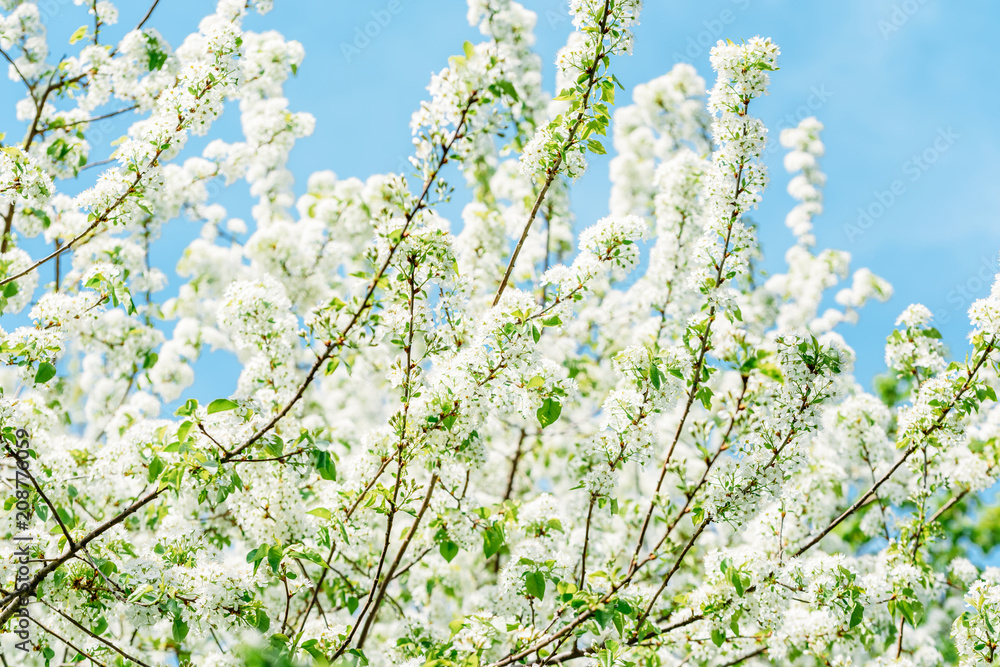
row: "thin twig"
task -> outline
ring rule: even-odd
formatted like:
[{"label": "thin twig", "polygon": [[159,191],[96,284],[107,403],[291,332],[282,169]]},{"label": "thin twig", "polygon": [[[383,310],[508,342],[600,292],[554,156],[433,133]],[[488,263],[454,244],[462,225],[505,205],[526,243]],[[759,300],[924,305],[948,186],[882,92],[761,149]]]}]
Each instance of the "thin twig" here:
[{"label": "thin twig", "polygon": [[[887,472],[847,509],[831,522],[818,534],[793,554],[798,556],[814,546],[865,503],[902,465],[918,448],[918,444],[911,444],[904,453]],[[945,419],[963,395],[967,392],[978,372],[994,349],[996,344],[995,338],[987,344],[982,355],[974,367],[967,371],[967,378],[963,385],[933,424],[922,431],[922,436],[925,438],[942,427]]]},{"label": "thin twig", "polygon": [[394,575],[408,547],[412,540],[423,517],[430,504],[433,493],[439,478],[434,474],[429,483],[427,492],[410,528],[400,547],[392,564],[386,572],[373,606],[367,618],[363,629],[358,641],[358,648],[363,647],[369,631],[377,615],[388,586]]},{"label": "thin twig", "polygon": [[47,627],[33,617],[28,616],[29,620],[39,626],[44,631],[57,639],[70,648],[76,651],[80,655],[84,657],[100,667],[106,667],[106,665],[98,661],[60,635]]},{"label": "thin twig", "polygon": [[519,240],[513,252],[493,302],[494,307],[498,304],[511,276],[520,251],[524,244],[534,221],[548,191],[558,175],[563,161],[563,153],[572,147],[577,133],[582,125],[589,107],[590,96],[597,81],[597,73],[603,58],[604,36],[608,29],[607,20],[609,16],[611,0],[605,0],[599,27],[600,37],[589,75],[587,88],[583,96],[580,109],[574,123],[570,128],[567,139],[563,144],[559,153],[552,165],[547,171],[545,181],[535,200]]},{"label": "thin twig", "polygon": [[88,635],[104,644],[125,658],[143,667],[150,667],[150,665],[127,653],[108,640],[93,632],[65,613],[61,610],[45,601],[40,599],[43,604],[51,609]]}]

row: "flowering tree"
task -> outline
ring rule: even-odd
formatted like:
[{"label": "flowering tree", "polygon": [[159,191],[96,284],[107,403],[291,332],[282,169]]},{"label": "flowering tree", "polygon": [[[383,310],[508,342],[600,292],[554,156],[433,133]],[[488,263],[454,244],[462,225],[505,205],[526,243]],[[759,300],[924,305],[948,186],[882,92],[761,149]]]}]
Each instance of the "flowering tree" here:
[{"label": "flowering tree", "polygon": [[[917,304],[903,311],[885,346],[890,375],[869,395],[850,375],[854,354],[837,332],[869,298],[888,298],[891,287],[865,268],[850,274],[847,252],[817,249],[811,222],[822,211],[821,124],[813,118],[781,133],[795,206],[785,221],[795,235],[786,273],[762,279],[751,211],[763,195],[766,129],[752,111],[777,68],[778,46],[766,39],[719,43],[712,51],[712,89],[686,64],[634,90],[631,104],[610,112],[620,88],[613,65],[630,51],[640,0],[572,0],[573,32],[558,57],[555,96],[542,92],[540,59],[532,50],[535,15],[512,0],[469,0],[469,20],[484,34],[434,76],[412,121],[414,173],[342,179],[319,171],[296,201],[286,161],[290,150],[315,124],[308,114],[289,111],[281,87],[304,57],[300,44],[240,28],[247,11],[267,11],[270,0],[224,0],[176,50],[145,19],[116,45],[101,40],[118,11],[106,0],[85,1],[94,21],[73,34],[75,54],[52,60],[38,4],[30,0],[0,0],[0,51],[27,92],[16,111],[27,127],[22,140],[8,132],[0,148],[0,304],[7,319],[27,310],[25,325],[0,333],[0,408],[7,481],[0,574],[4,658],[40,664],[355,665],[457,666],[556,665],[975,665],[1000,661],[1000,570],[980,571],[964,556],[973,543],[988,549],[997,514],[981,510],[982,493],[999,474],[997,383],[1000,286],[970,309],[971,344],[962,361],[949,362],[928,310]],[[587,168],[587,153],[604,153],[609,129],[613,140],[611,214],[574,235],[568,183]],[[233,394],[202,404],[186,397],[196,359],[209,347],[233,351],[243,366]],[[175,298],[160,298],[167,277],[147,260],[166,223],[183,214],[203,227],[175,269],[184,282]],[[104,161],[87,140],[95,121],[125,112],[139,115],[96,180],[74,197],[58,192],[57,180],[80,180]],[[256,201],[250,226],[209,201],[208,183],[246,180]],[[209,142],[199,156],[183,149],[236,100],[245,140]],[[468,192],[457,234],[436,209],[463,180]]]}]

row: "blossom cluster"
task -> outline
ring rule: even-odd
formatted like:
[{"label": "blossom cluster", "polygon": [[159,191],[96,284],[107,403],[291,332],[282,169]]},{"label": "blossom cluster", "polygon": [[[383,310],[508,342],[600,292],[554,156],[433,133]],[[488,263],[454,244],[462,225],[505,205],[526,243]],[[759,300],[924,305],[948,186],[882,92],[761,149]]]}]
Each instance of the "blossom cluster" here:
[{"label": "blossom cluster", "polygon": [[[777,71],[778,46],[768,39],[718,42],[709,59],[718,79],[711,87],[687,64],[636,87],[616,112],[617,58],[632,51],[639,0],[571,0],[571,33],[556,59],[556,89],[547,92],[533,33],[539,16],[514,0],[468,0],[468,19],[483,41],[464,43],[436,74],[411,118],[414,175],[389,173],[357,178],[320,170],[297,184],[288,158],[318,121],[289,102],[283,88],[306,63],[301,43],[245,27],[248,12],[270,10],[271,0],[219,0],[193,33],[174,45],[154,27],[156,12],[112,43],[125,12],[108,0],[75,2],[85,23],[53,61],[40,2],[0,0],[0,47],[25,98],[13,103],[25,140],[0,144],[0,315],[0,423],[11,484],[0,520],[0,637],[5,654],[26,646],[25,662],[207,666],[333,664],[429,666],[822,664],[841,666],[991,664],[1000,645],[1000,571],[989,566],[998,517],[984,502],[1000,474],[1000,280],[969,309],[970,349],[953,361],[928,308],[916,303],[903,309],[885,343],[886,373],[868,390],[852,375],[856,355],[842,335],[870,299],[888,299],[892,286],[837,248],[816,248],[825,181],[821,122],[811,117],[780,134],[795,205],[784,221],[794,234],[782,271],[764,273],[755,229],[780,223],[750,214],[765,195],[767,127],[750,111]],[[571,181],[586,170],[586,156],[611,149],[609,215],[571,208]],[[219,192],[245,182],[252,202],[246,219],[232,216]],[[189,238],[174,267],[162,266],[164,239]],[[238,135],[222,137],[214,122],[224,113],[239,114]],[[469,192],[454,220],[444,203],[463,182]],[[103,121],[122,126],[122,139],[106,149]],[[17,544],[31,536],[27,581]],[[21,620],[36,620],[25,640]]]}]

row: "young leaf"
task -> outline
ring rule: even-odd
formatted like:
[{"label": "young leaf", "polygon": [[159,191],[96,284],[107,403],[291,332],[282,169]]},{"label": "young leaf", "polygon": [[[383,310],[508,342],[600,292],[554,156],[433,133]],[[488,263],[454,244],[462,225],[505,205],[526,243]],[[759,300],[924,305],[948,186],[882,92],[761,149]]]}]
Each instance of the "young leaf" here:
[{"label": "young leaf", "polygon": [[538,571],[529,571],[524,574],[526,582],[526,590],[527,594],[535,598],[540,599],[544,598],[545,588],[545,579],[543,574]]},{"label": "young leaf", "polygon": [[864,611],[864,607],[860,603],[856,603],[851,615],[849,628],[853,628],[860,624],[863,619]]},{"label": "young leaf", "polygon": [[458,545],[451,541],[447,541],[440,544],[439,550],[443,558],[450,563],[458,553],[459,549]]},{"label": "young leaf", "polygon": [[35,384],[44,384],[56,376],[56,369],[54,365],[49,362],[40,363],[35,376],[34,381]]},{"label": "young leaf", "polygon": [[561,414],[562,407],[559,402],[551,398],[546,398],[536,412],[536,415],[543,429],[558,420]]},{"label": "young leaf", "polygon": [[503,528],[499,523],[495,523],[486,530],[484,534],[484,542],[483,549],[485,558],[488,559],[498,552],[503,545],[505,540]]},{"label": "young leaf", "polygon": [[237,408],[238,404],[230,399],[220,398],[212,401],[207,408],[207,414],[213,414],[231,410]]}]

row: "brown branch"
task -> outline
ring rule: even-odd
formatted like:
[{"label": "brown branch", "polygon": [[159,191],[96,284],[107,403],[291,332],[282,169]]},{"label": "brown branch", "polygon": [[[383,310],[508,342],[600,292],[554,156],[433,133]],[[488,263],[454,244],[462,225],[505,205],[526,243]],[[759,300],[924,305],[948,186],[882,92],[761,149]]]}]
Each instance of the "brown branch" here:
[{"label": "brown branch", "polygon": [[[132,32],[140,30],[150,18],[160,1],[161,0],[154,0],[154,1],[145,14],[135,27],[132,30]],[[110,52],[110,56],[113,57],[117,52],[118,48],[117,44]]]},{"label": "brown branch", "polygon": [[762,647],[752,652],[744,655],[721,665],[718,667],[733,667],[747,660],[767,652],[767,647]]},{"label": "brown branch", "polygon": [[596,497],[591,493],[585,527],[585,535],[583,545],[581,560],[581,570],[579,582],[579,588],[583,589],[586,579],[587,559],[593,510]]},{"label": "brown branch", "polygon": [[389,547],[391,543],[391,537],[396,511],[395,505],[402,479],[403,469],[400,450],[398,454],[399,462],[389,512],[386,523],[385,535],[375,574],[364,605],[361,610],[347,637],[333,655],[330,662],[335,664],[339,658],[350,645],[359,627],[359,621],[364,617],[374,600],[381,577]]},{"label": "brown branch", "polygon": [[927,523],[933,523],[970,493],[970,489],[964,489],[958,494],[952,497],[933,514]]},{"label": "brown branch", "polygon": [[381,584],[374,604],[367,618],[363,629],[358,641],[358,649],[362,648],[365,642],[371,627],[375,620],[389,584],[394,577],[395,572],[411,542],[424,515],[429,506],[438,478],[435,473],[430,480],[427,492],[415,518],[391,565],[387,571]]},{"label": "brown branch", "polygon": [[10,64],[14,69],[22,81],[26,86],[33,100],[34,100],[34,85],[30,83],[20,70],[15,62],[4,49],[0,48],[0,53]]},{"label": "brown branch", "polygon": [[140,665],[140,667],[149,667],[151,666],[125,652],[114,644],[88,629],[77,621],[56,607],[43,600],[39,600],[43,604],[54,611],[82,631],[93,638],[104,644],[128,660]]},{"label": "brown branch", "polygon": [[34,618],[29,616],[29,620],[39,626],[44,631],[57,639],[70,648],[76,651],[80,655],[84,657],[100,667],[107,667],[105,664],[98,661],[57,633],[50,629]]},{"label": "brown branch", "polygon": [[511,498],[515,482],[516,475],[519,463],[524,453],[523,448],[523,443],[526,436],[526,431],[523,427],[520,431],[520,436],[511,463],[511,467],[507,482],[506,489],[501,504]]},{"label": "brown branch", "polygon": [[684,558],[696,542],[702,533],[712,521],[712,517],[706,517],[698,526],[688,541],[675,561],[673,566],[664,578],[660,586],[653,595],[644,611],[637,619],[636,628],[636,632],[638,632],[642,624],[648,616],[659,597],[666,588],[672,577],[680,567]]},{"label": "brown branch", "polygon": [[[793,556],[797,557],[814,546],[865,503],[902,465],[918,448],[918,444],[911,444],[904,453],[888,471],[850,506],[818,534],[798,550]],[[924,439],[944,426],[944,421],[956,404],[971,386],[973,380],[996,346],[996,339],[987,344],[982,355],[974,367],[967,371],[967,379],[959,390],[934,423],[921,432]]]},{"label": "brown branch", "polygon": [[[706,467],[699,481],[693,489],[685,494],[686,498],[683,506],[674,519],[668,526],[664,534],[652,551],[657,552],[686,514],[689,506],[698,492],[707,481],[709,473],[720,456],[728,449],[728,445],[739,414],[745,408],[744,399],[748,388],[749,376],[743,374],[741,391],[737,400],[736,408],[718,449],[712,458],[706,463]],[[636,629],[637,634],[642,624],[651,612],[655,602],[666,586],[666,580],[649,602],[643,613],[637,618]],[[792,438],[792,432],[786,437],[786,442]]]},{"label": "brown branch", "polygon": [[[18,465],[16,468],[25,474],[32,483],[36,491],[51,511],[68,542],[69,546],[73,548],[75,543],[62,519],[53,504],[42,490],[38,483],[28,470],[26,465],[23,469]],[[8,454],[17,461],[21,461],[14,452],[10,445],[5,444],[5,448]]]},{"label": "brown branch", "polygon": [[[53,90],[52,79],[56,72],[55,68],[40,98],[35,100],[33,88],[29,87],[32,98],[36,104],[36,111],[29,131],[24,142],[22,150],[26,154],[38,133],[37,128],[47,99]],[[15,202],[12,200],[4,217],[4,227],[2,237],[0,237],[0,255],[8,251],[13,218],[15,211]],[[0,282],[1,286],[8,281]]]},{"label": "brown branch", "polygon": [[95,117],[74,121],[59,125],[47,125],[38,131],[39,135],[50,131],[62,130],[82,124],[88,124],[111,118],[134,110],[138,108],[138,103],[131,106],[123,108]]},{"label": "brown branch", "polygon": [[604,36],[609,29],[607,22],[610,12],[611,0],[605,0],[604,6],[599,26],[600,37],[598,41],[596,53],[589,73],[588,84],[581,102],[581,106],[574,123],[571,127],[567,138],[553,164],[547,171],[545,181],[535,200],[519,240],[513,252],[493,302],[494,307],[498,304],[511,276],[520,251],[526,240],[534,221],[547,193],[558,174],[563,161],[563,154],[573,146],[576,134],[583,123],[589,106],[590,96],[597,81],[597,75],[602,59],[606,56],[607,52],[602,53],[604,45]]},{"label": "brown branch", "polygon": [[20,606],[19,601],[24,600],[35,594],[38,585],[52,572],[75,556],[78,551],[87,547],[89,543],[115,526],[121,523],[131,515],[157,498],[167,487],[159,489],[138,500],[114,517],[106,521],[85,536],[72,548],[62,555],[52,560],[35,574],[24,588],[5,597],[0,603],[4,610],[0,615],[0,627],[6,624]]},{"label": "brown branch", "polygon": [[[335,552],[337,543],[333,540],[331,535],[331,544],[329,553],[325,561],[327,568],[323,568],[319,578],[313,590],[313,594],[310,601],[302,615],[302,621],[299,628],[299,632],[303,631],[313,606],[317,605],[318,597],[328,570],[334,570],[330,562]],[[345,519],[349,519],[360,504],[361,501],[381,476],[381,475],[387,467],[391,459],[386,459],[382,463],[375,475],[358,496],[353,504],[346,513]]]},{"label": "brown branch", "polygon": [[[47,256],[36,262],[26,269],[15,275],[0,280],[0,287],[20,278],[32,272],[49,261],[57,257],[74,246],[99,226],[107,221],[110,214],[122,204],[134,191],[144,176],[148,174],[164,150],[158,147],[145,172],[138,172],[134,180],[127,190],[116,200],[82,232]],[[7,251],[4,244],[0,249],[0,253]],[[7,237],[7,231],[5,227],[4,241]]]},{"label": "brown branch", "polygon": [[432,185],[443,168],[454,144],[461,136],[470,110],[477,97],[475,91],[469,98],[457,124],[456,129],[450,140],[442,149],[442,156],[437,165],[425,182],[421,193],[416,203],[406,216],[401,232],[400,240],[391,246],[385,260],[370,282],[369,287],[361,304],[341,331],[337,339],[331,342],[313,364],[294,395],[277,414],[233,452],[238,454],[250,447],[276,426],[279,421],[286,416],[302,397],[320,369],[330,357],[346,343],[347,337],[367,309],[382,277],[388,269],[395,254],[405,237],[410,225],[420,210],[425,206],[424,201]]},{"label": "brown branch", "polygon": [[[705,327],[699,338],[699,348],[698,357],[692,373],[691,387],[687,393],[686,403],[670,446],[662,464],[660,475],[647,512],[644,518],[630,565],[630,570],[636,566],[656,504],[656,499],[665,480],[670,460],[682,434],[696,396],[701,385],[701,378],[709,346],[712,326],[716,313],[716,308],[713,304],[709,310]],[[736,187],[733,198],[734,208],[727,225],[722,257],[717,267],[714,288],[719,288],[725,281],[723,270],[728,257],[732,230],[741,212],[736,205],[744,189],[742,174],[749,160],[745,159],[740,162],[736,175]],[[744,102],[743,115],[745,116],[749,107],[749,99]]]}]

